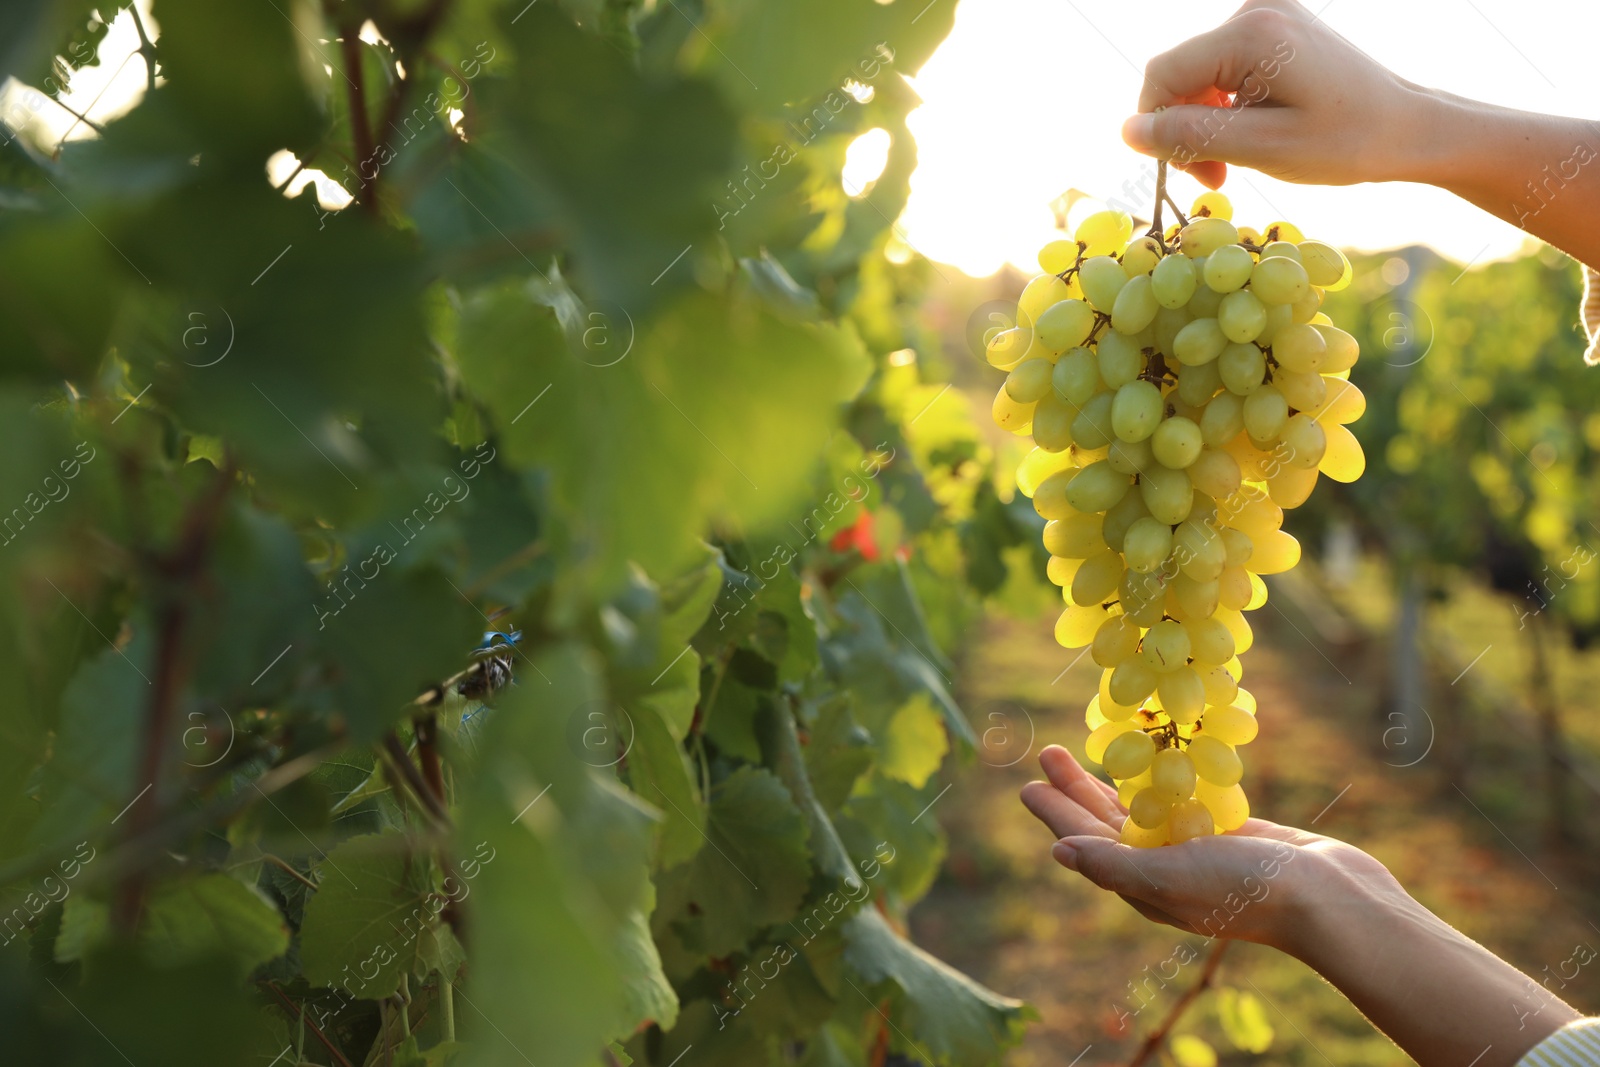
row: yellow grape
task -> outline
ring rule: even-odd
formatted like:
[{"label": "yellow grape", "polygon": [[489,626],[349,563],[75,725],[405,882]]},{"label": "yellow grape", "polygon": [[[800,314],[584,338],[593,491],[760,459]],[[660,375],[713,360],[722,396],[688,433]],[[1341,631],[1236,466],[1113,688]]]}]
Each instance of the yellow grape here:
[{"label": "yellow grape", "polygon": [[1092,731],[1106,724],[1111,721],[1100,710],[1098,698],[1092,698],[1085,710],[1085,725]]},{"label": "yellow grape", "polygon": [[1200,800],[1191,798],[1174,805],[1169,818],[1169,841],[1173,844],[1181,844],[1189,840],[1213,837],[1215,830],[1214,820],[1208,808]]},{"label": "yellow grape", "polygon": [[1230,745],[1242,745],[1254,740],[1259,731],[1259,723],[1255,716],[1243,709],[1229,704],[1208,707],[1199,725],[1206,734]]},{"label": "yellow grape", "polygon": [[1091,732],[1085,743],[1085,754],[1088,760],[1096,764],[1102,764],[1108,745],[1116,738],[1139,728],[1137,721],[1131,720],[1111,721]]},{"label": "yellow grape", "polygon": [[1326,426],[1327,447],[1319,467],[1320,471],[1336,481],[1348,483],[1357,480],[1365,470],[1365,457],[1359,442],[1351,432],[1343,425]]},{"label": "yellow grape", "polygon": [[1281,220],[1270,223],[1265,232],[1268,237],[1273,240],[1288,242],[1297,245],[1305,240],[1301,231],[1292,224]]},{"label": "yellow grape", "polygon": [[1086,255],[1113,255],[1121,252],[1131,236],[1133,227],[1132,217],[1124,211],[1104,210],[1090,215],[1081,222],[1074,233],[1075,241],[1084,246]]},{"label": "yellow grape", "polygon": [[1223,527],[1220,532],[1224,544],[1226,564],[1231,566],[1244,565],[1254,554],[1254,545],[1248,536],[1242,532],[1229,527]]},{"label": "yellow grape", "polygon": [[1284,518],[1282,508],[1262,497],[1250,500],[1225,516],[1225,524],[1246,534],[1257,545],[1272,532],[1281,528]]},{"label": "yellow grape", "polygon": [[[1065,500],[1072,508],[1085,513],[1104,512],[1117,504],[1127,493],[1132,483],[1127,475],[1120,474],[1110,467],[1106,460],[1100,460],[1080,470],[1072,472],[1070,480],[1064,487]],[[1038,507],[1038,493],[1034,504]],[[1064,516],[1045,515],[1048,518]]]},{"label": "yellow grape", "polygon": [[1169,585],[1169,604],[1189,618],[1204,618],[1217,609],[1220,589],[1218,580],[1201,581],[1180,573]]},{"label": "yellow grape", "polygon": [[1302,470],[1313,470],[1320,462],[1326,450],[1327,436],[1323,428],[1312,416],[1302,410],[1289,418],[1280,435],[1280,453],[1285,463],[1291,468]]},{"label": "yellow grape", "polygon": [[1173,526],[1187,518],[1193,503],[1193,486],[1186,472],[1158,466],[1146,473],[1140,480],[1140,494],[1151,515],[1160,521]]},{"label": "yellow grape", "polygon": [[1324,373],[1332,373],[1349,370],[1359,359],[1359,345],[1351,334],[1332,325],[1315,322],[1312,327],[1322,335],[1326,346],[1327,354],[1320,370]]},{"label": "yellow grape", "polygon": [[[1100,717],[1100,722],[1118,722],[1128,720],[1135,712],[1137,708],[1117,704],[1109,699],[1103,699],[1097,694],[1090,702],[1089,709]],[[1091,725],[1092,730],[1101,723]]]},{"label": "yellow grape", "polygon": [[1140,828],[1130,817],[1125,821],[1121,831],[1120,839],[1122,843],[1138,848],[1156,848],[1169,843],[1169,831],[1166,823],[1151,829]]},{"label": "yellow grape", "polygon": [[1252,273],[1250,287],[1261,303],[1268,305],[1286,305],[1293,304],[1305,296],[1310,284],[1304,268],[1297,262],[1284,256],[1272,256],[1257,263]]},{"label": "yellow grape", "polygon": [[1360,388],[1345,380],[1326,378],[1326,394],[1322,404],[1309,411],[1319,423],[1346,425],[1359,419],[1366,409],[1366,400]]},{"label": "yellow grape", "polygon": [[1150,274],[1162,258],[1161,249],[1153,237],[1142,236],[1129,244],[1122,257],[1123,270],[1130,278]]},{"label": "yellow grape", "polygon": [[1117,703],[1127,705],[1137,705],[1156,690],[1157,673],[1138,658],[1125,661],[1112,670],[1109,685],[1110,698]]},{"label": "yellow grape", "polygon": [[1212,217],[1191,220],[1179,233],[1180,251],[1191,259],[1207,256],[1224,246],[1238,244],[1238,231],[1229,220]]},{"label": "yellow grape", "polygon": [[[1272,500],[1282,508],[1291,509],[1303,504],[1313,491],[1319,472],[1314,468],[1307,470],[1299,469],[1282,462],[1267,483]],[[1287,451],[1280,442],[1279,451]]]},{"label": "yellow grape", "polygon": [[1060,300],[1041,311],[1035,321],[1034,329],[1038,340],[1048,351],[1060,353],[1082,345],[1092,331],[1095,319],[1093,309],[1082,300],[1070,298]]},{"label": "yellow grape", "polygon": [[1243,565],[1228,565],[1218,579],[1218,601],[1221,606],[1234,610],[1243,610],[1249,603],[1253,593],[1250,576]]},{"label": "yellow grape", "polygon": [[1349,268],[1348,259],[1337,249],[1321,241],[1308,240],[1298,243],[1302,263],[1306,268],[1311,284],[1331,289],[1341,288],[1340,284]]},{"label": "yellow grape", "polygon": [[997,426],[1014,434],[1028,434],[1031,430],[1034,405],[1021,403],[1013,400],[1003,386],[997,392],[992,409],[992,416]]},{"label": "yellow grape", "polygon": [[1191,667],[1185,665],[1160,676],[1156,690],[1164,710],[1173,722],[1181,724],[1193,723],[1201,717],[1205,706],[1203,683],[1198,673]]},{"label": "yellow grape", "polygon": [[1083,560],[1075,558],[1067,558],[1052,556],[1047,563],[1047,576],[1049,581],[1063,589],[1063,599],[1071,600],[1067,591],[1078,569]]},{"label": "yellow grape", "polygon": [[1149,767],[1156,752],[1156,744],[1150,736],[1137,730],[1120,733],[1110,741],[1100,762],[1105,771],[1115,779],[1127,779],[1143,773]]},{"label": "yellow grape", "polygon": [[1245,398],[1242,404],[1242,421],[1245,430],[1255,442],[1268,442],[1276,438],[1288,419],[1289,403],[1277,386],[1269,384],[1263,386]]},{"label": "yellow grape", "polygon": [[1255,541],[1256,548],[1248,569],[1259,575],[1267,575],[1281,573],[1290,569],[1299,561],[1301,550],[1299,543],[1293,536],[1281,530],[1276,530],[1262,539]]},{"label": "yellow grape", "polygon": [[1237,491],[1242,483],[1242,472],[1236,459],[1225,450],[1212,447],[1203,447],[1197,457],[1186,469],[1194,489],[1214,499],[1225,499]]},{"label": "yellow grape", "polygon": [[1051,555],[1084,560],[1107,549],[1102,533],[1103,515],[1075,513],[1067,517],[1047,522],[1043,534],[1043,545]]},{"label": "yellow grape", "polygon": [[987,361],[998,369],[1009,370],[1021,362],[1025,358],[1034,339],[1032,330],[1025,327],[1014,327],[998,331],[987,341],[985,354]]},{"label": "yellow grape", "polygon": [[1253,631],[1246,619],[1239,611],[1224,609],[1219,609],[1215,616],[1225,625],[1234,636],[1236,651],[1236,655],[1241,655],[1249,650],[1253,643]]},{"label": "yellow grape", "polygon": [[1025,327],[1033,325],[1048,308],[1071,297],[1070,287],[1053,273],[1038,275],[1029,281],[1018,299],[1018,324]]},{"label": "yellow grape", "polygon": [[1047,275],[1059,275],[1074,266],[1077,261],[1079,249],[1076,241],[1068,239],[1058,239],[1045,245],[1038,254],[1038,261],[1041,268]]},{"label": "yellow grape", "polygon": [[[1199,194],[1193,202],[1189,214],[1191,218],[1207,216],[1231,221],[1233,214],[1233,207],[1228,197],[1220,191],[1206,190]],[[1239,232],[1242,238],[1244,232],[1242,227]]]},{"label": "yellow grape", "polygon": [[1316,373],[1302,373],[1281,369],[1275,375],[1272,386],[1280,392],[1291,409],[1302,412],[1315,409],[1325,399],[1327,388],[1327,379]]},{"label": "yellow grape", "polygon": [[1047,520],[1056,519],[1062,520],[1070,518],[1080,511],[1092,511],[1101,509],[1076,509],[1069,501],[1068,491],[1072,483],[1084,473],[1080,468],[1068,467],[1057,471],[1047,476],[1036,486],[1033,496],[1034,508],[1039,515]]},{"label": "yellow grape", "polygon": [[1108,549],[1085,560],[1074,577],[1071,587],[1071,596],[1074,603],[1086,606],[1099,605],[1116,590],[1121,581],[1125,570],[1122,557],[1119,553]]},{"label": "yellow grape", "polygon": [[1270,240],[1263,247],[1260,254],[1261,259],[1272,257],[1283,257],[1300,264],[1302,258],[1298,246],[1292,242],[1281,240]]},{"label": "yellow grape", "polygon": [[1107,314],[1111,313],[1116,299],[1122,288],[1130,280],[1117,259],[1107,255],[1097,255],[1087,259],[1082,263],[1077,276],[1085,298],[1094,309]]},{"label": "yellow grape", "polygon": [[1256,610],[1268,601],[1268,588],[1262,578],[1254,573],[1248,573],[1252,588],[1252,597],[1243,610],[1248,611]]},{"label": "yellow grape", "polygon": [[1125,809],[1134,797],[1140,790],[1148,787],[1149,781],[1149,772],[1148,770],[1130,779],[1124,779],[1117,782],[1118,796],[1118,801]]},{"label": "yellow grape", "polygon": [[1024,359],[1012,369],[1005,382],[1005,389],[1013,399],[1021,403],[1032,403],[1038,401],[1050,392],[1053,367],[1046,359]]},{"label": "yellow grape", "polygon": [[1237,682],[1224,666],[1217,666],[1201,672],[1201,677],[1206,697],[1206,703],[1211,706],[1205,713],[1207,717],[1220,707],[1230,706],[1238,693]]},{"label": "yellow grape", "polygon": [[1248,690],[1240,689],[1238,695],[1234,701],[1234,705],[1253,715],[1257,713],[1258,709],[1258,705],[1253,695]]},{"label": "yellow grape", "polygon": [[1192,796],[1197,777],[1193,762],[1185,752],[1174,748],[1166,748],[1156,753],[1150,764],[1151,786],[1161,797],[1175,803],[1188,799]]},{"label": "yellow grape", "polygon": [[1225,832],[1238,829],[1244,825],[1249,817],[1250,809],[1245,793],[1238,783],[1223,788],[1204,781],[1196,783],[1195,799],[1205,805],[1212,817],[1217,828]]},{"label": "yellow grape", "polygon": [[1231,343],[1247,343],[1256,340],[1267,327],[1267,307],[1249,290],[1241,290],[1225,295],[1217,312],[1217,321],[1220,329]]},{"label": "yellow grape", "polygon": [[1068,649],[1081,648],[1090,644],[1098,626],[1105,616],[1104,610],[1097,604],[1082,606],[1074,604],[1067,607],[1058,619],[1055,628],[1055,636],[1058,643]]},{"label": "yellow grape", "polygon": [[1036,447],[1024,457],[1017,469],[1017,487],[1025,496],[1032,498],[1039,483],[1051,474],[1061,470],[1074,468],[1075,464],[1070,452],[1052,452]]},{"label": "yellow grape", "polygon": [[1128,528],[1123,539],[1123,550],[1128,570],[1146,575],[1160,568],[1172,552],[1172,528],[1148,515],[1134,521]]},{"label": "yellow grape", "polygon": [[1242,763],[1233,748],[1214,736],[1202,734],[1191,739],[1187,752],[1194,764],[1198,778],[1219,786],[1235,785],[1242,778],[1243,770]]},{"label": "yellow grape", "polygon": [[1113,668],[1137,654],[1140,638],[1140,627],[1130,622],[1125,615],[1111,615],[1103,621],[1095,633],[1091,646],[1091,656],[1095,663],[1103,668]]},{"label": "yellow grape", "polygon": [[1145,635],[1141,649],[1141,657],[1146,666],[1158,673],[1172,672],[1187,662],[1190,652],[1189,635],[1180,623],[1170,620],[1162,620],[1151,627]]},{"label": "yellow grape", "polygon": [[1212,617],[1192,621],[1184,624],[1189,636],[1190,652],[1197,668],[1220,666],[1233,657],[1235,650],[1233,636],[1219,620]]},{"label": "yellow grape", "polygon": [[1134,793],[1127,805],[1130,820],[1144,830],[1155,830],[1165,824],[1172,807],[1172,802],[1164,798],[1151,788],[1143,787]]},{"label": "yellow grape", "polygon": [[1327,360],[1328,348],[1325,338],[1317,327],[1306,324],[1294,324],[1280,330],[1273,341],[1273,355],[1280,365],[1286,369],[1297,372],[1314,372],[1320,370]]}]

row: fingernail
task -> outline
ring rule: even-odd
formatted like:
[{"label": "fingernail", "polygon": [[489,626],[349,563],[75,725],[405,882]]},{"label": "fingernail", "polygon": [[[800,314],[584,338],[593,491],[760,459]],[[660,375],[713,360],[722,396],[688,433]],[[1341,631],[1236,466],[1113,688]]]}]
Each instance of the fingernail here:
[{"label": "fingernail", "polygon": [[1126,144],[1137,151],[1148,153],[1154,149],[1154,133],[1155,119],[1153,114],[1138,114],[1127,119],[1122,128],[1122,136]]},{"label": "fingernail", "polygon": [[1077,852],[1074,846],[1064,841],[1059,841],[1052,847],[1052,856],[1056,861],[1069,869],[1076,870]]}]

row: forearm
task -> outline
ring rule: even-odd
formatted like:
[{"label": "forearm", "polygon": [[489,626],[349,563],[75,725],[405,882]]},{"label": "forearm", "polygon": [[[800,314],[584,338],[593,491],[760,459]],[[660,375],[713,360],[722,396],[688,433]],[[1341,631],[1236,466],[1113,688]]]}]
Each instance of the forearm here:
[{"label": "forearm", "polygon": [[1280,947],[1301,959],[1337,988],[1376,1025],[1423,1067],[1472,1064],[1481,1067],[1509,1067],[1541,1040],[1580,1014],[1528,977],[1449,926],[1409,896],[1396,882],[1378,886],[1369,878],[1353,878],[1333,870],[1322,877]]},{"label": "forearm", "polygon": [[1600,122],[1512,110],[1433,91],[1414,90],[1414,122],[1396,178],[1427,183],[1446,189],[1592,266],[1600,267]]}]

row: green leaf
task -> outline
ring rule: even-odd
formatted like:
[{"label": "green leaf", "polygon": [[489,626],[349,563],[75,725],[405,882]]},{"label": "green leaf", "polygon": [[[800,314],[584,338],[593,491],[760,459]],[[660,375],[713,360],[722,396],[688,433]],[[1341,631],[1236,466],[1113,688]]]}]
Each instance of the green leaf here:
[{"label": "green leaf", "polygon": [[897,1029],[915,1036],[903,1051],[930,1063],[978,1067],[998,1061],[1001,1051],[1020,1040],[1023,1021],[1033,1014],[1022,1002],[991,991],[897,935],[874,908],[860,910],[845,924],[846,961],[862,981],[872,987],[897,989],[901,1002],[898,1008],[905,1022]]},{"label": "green leaf", "polygon": [[818,800],[812,788],[800,746],[794,719],[784,701],[766,701],[758,718],[757,726],[764,762],[777,773],[807,822],[809,847],[817,870],[824,875],[842,881],[852,889],[862,882],[851,857],[827,813]]},{"label": "green leaf", "polygon": [[223,955],[234,963],[241,978],[256,966],[282,954],[289,946],[289,931],[282,915],[259,891],[223,874],[209,874],[161,886],[149,901],[140,930],[142,944],[149,959],[159,967],[175,967],[194,962],[209,954]]},{"label": "green leaf", "polygon": [[1217,1067],[1218,1058],[1214,1049],[1203,1039],[1190,1033],[1171,1038],[1170,1047],[1172,1057],[1179,1067]]},{"label": "green leaf", "polygon": [[1261,1000],[1250,992],[1230,987],[1218,989],[1216,1004],[1219,1022],[1230,1042],[1238,1049],[1256,1054],[1263,1054],[1270,1048],[1274,1038],[1274,1031]]},{"label": "green leaf", "polygon": [[651,934],[647,910],[639,910],[632,913],[618,932],[618,958],[625,985],[622,1015],[615,1029],[615,1037],[622,1038],[633,1033],[643,1024],[653,1023],[663,1030],[671,1030],[677,1021],[679,1009],[678,995],[662,971],[661,957]]},{"label": "green leaf", "polygon": [[842,693],[817,703],[803,705],[809,731],[805,752],[808,774],[819,802],[831,813],[839,810],[848,799],[857,780],[874,762],[873,737],[854,720],[850,696]]},{"label": "green leaf", "polygon": [[948,750],[948,740],[941,716],[925,693],[917,693],[895,713],[881,742],[878,767],[882,774],[921,789],[939,768]]},{"label": "green leaf", "polygon": [[300,948],[305,976],[314,985],[342,988],[362,999],[378,999],[395,994],[416,953],[415,931],[435,921],[438,915],[427,886],[419,881],[416,863],[408,857],[405,836],[394,832],[351,838],[330,852],[319,865],[319,889],[306,905],[300,935]]},{"label": "green leaf", "polygon": [[658,862],[661,869],[669,869],[692,858],[704,843],[705,811],[686,755],[659,714],[646,703],[637,704],[631,717],[634,728],[634,739],[627,758],[629,780],[636,793],[661,811],[662,817]]},{"label": "green leaf", "polygon": [[661,879],[662,914],[674,916],[687,942],[708,956],[724,956],[737,949],[765,927],[788,920],[803,897],[811,874],[806,824],[780,780],[763,769],[740,768],[714,789],[707,827],[708,848],[702,848],[689,863],[666,873]]}]

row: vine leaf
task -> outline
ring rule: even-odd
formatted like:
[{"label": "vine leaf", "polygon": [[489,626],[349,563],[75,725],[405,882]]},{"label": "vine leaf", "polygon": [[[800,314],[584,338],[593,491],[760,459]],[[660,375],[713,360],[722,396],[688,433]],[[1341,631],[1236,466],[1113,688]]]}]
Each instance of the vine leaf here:
[{"label": "vine leaf", "polygon": [[1217,1003],[1218,1018],[1225,1035],[1236,1048],[1256,1054],[1264,1053],[1272,1044],[1274,1031],[1261,1002],[1253,993],[1229,987],[1218,990]]},{"label": "vine leaf", "polygon": [[869,986],[897,988],[903,999],[901,1006],[906,1022],[901,1029],[916,1036],[907,1054],[942,1065],[973,1066],[995,1063],[998,1050],[1020,1039],[1023,1021],[1035,1014],[1020,1001],[993,992],[896,934],[876,909],[866,908],[854,915],[843,927],[846,941],[845,958],[851,969]]},{"label": "vine leaf", "polygon": [[435,921],[437,913],[405,852],[403,834],[387,833],[351,838],[330,852],[321,864],[320,889],[305,906],[300,949],[306,979],[319,986],[342,986],[359,998],[376,999],[394,994],[416,955],[418,933]]},{"label": "vine leaf", "polygon": [[151,897],[140,932],[151,961],[159,966],[177,966],[219,951],[230,957],[239,968],[241,977],[258,965],[283,954],[289,947],[289,930],[280,912],[260,891],[224,874],[215,873],[164,886]]},{"label": "vine leaf", "polygon": [[631,716],[636,734],[627,761],[629,779],[636,793],[661,811],[659,864],[664,870],[690,860],[702,847],[704,840],[705,811],[683,750],[672,734],[668,724],[649,701],[639,701]]}]

